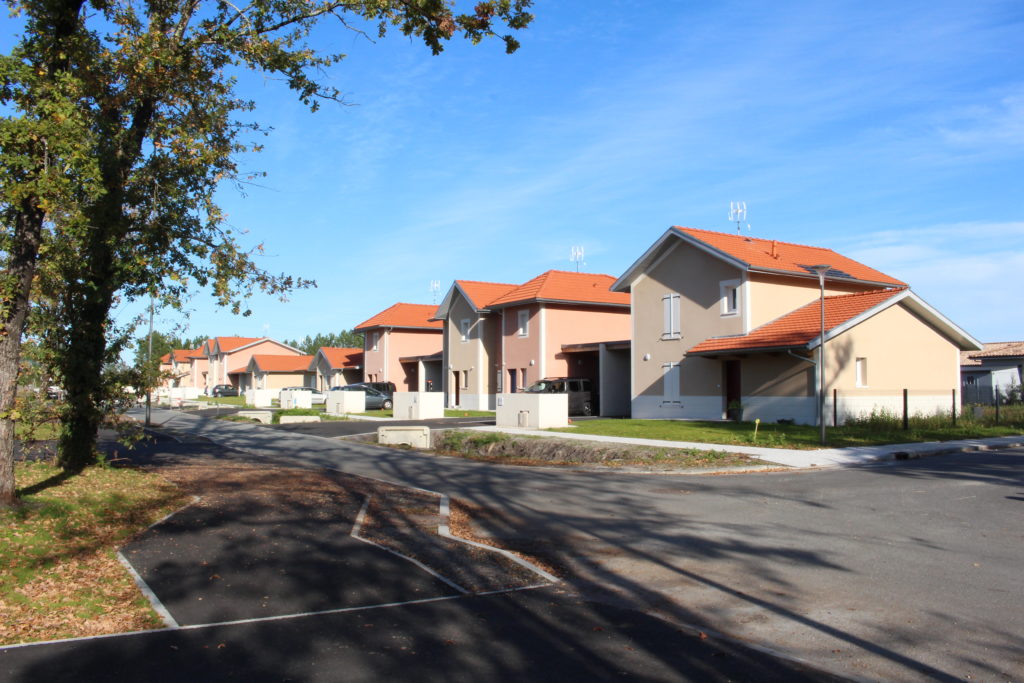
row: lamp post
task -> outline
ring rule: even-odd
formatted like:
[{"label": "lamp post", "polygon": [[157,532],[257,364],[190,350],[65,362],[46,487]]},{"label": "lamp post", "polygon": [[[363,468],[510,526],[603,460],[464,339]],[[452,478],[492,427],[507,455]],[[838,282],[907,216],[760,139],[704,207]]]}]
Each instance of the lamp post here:
[{"label": "lamp post", "polygon": [[818,275],[820,292],[820,338],[817,365],[819,379],[818,394],[818,416],[821,446],[826,444],[825,416],[824,410],[825,396],[825,315],[824,280],[825,274],[832,266],[820,264],[809,267]]}]

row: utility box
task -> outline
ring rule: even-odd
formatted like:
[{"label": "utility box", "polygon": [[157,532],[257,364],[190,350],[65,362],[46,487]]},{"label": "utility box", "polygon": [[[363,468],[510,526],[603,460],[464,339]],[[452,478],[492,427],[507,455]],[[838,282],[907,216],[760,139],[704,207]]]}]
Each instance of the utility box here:
[{"label": "utility box", "polygon": [[277,390],[267,389],[247,389],[245,392],[245,401],[247,405],[259,408],[271,407],[273,398],[278,394]]},{"label": "utility box", "polygon": [[496,416],[496,427],[514,427],[536,429],[556,428],[568,426],[568,395],[563,393],[559,394],[548,394],[517,393],[505,395],[497,407]]},{"label": "utility box", "polygon": [[312,406],[312,392],[308,391],[294,390],[280,390],[280,405],[281,409],[310,409]]},{"label": "utility box", "polygon": [[440,392],[395,392],[393,396],[393,415],[395,419],[422,420],[444,418],[444,394]]},{"label": "utility box", "polygon": [[362,391],[328,391],[327,395],[325,408],[328,415],[340,415],[361,413],[366,412],[366,406],[365,402],[366,392]]},{"label": "utility box", "polygon": [[394,427],[379,427],[377,431],[378,437],[378,443],[384,445],[407,445],[417,448],[430,448],[430,431],[429,427],[423,426],[408,426],[400,427],[396,426]]}]

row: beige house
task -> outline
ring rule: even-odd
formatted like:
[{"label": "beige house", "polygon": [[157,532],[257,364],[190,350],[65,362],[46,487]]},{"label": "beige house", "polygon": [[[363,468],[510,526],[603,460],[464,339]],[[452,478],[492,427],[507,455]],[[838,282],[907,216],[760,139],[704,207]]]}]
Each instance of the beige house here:
[{"label": "beige house", "polygon": [[[470,409],[494,409],[501,395],[521,391],[537,380],[552,377],[579,377],[592,379],[595,394],[599,393],[598,343],[629,339],[630,330],[629,295],[609,291],[614,278],[608,275],[549,270],[520,285],[456,280],[435,315],[445,322],[444,358],[447,405]],[[579,346],[594,344],[592,349]]]},{"label": "beige house", "polygon": [[238,371],[231,373],[238,376],[237,386],[243,391],[247,389],[280,389],[297,386],[315,386],[315,373],[310,370],[314,357],[310,355],[275,355],[253,354],[244,371]]},{"label": "beige house", "polygon": [[[846,417],[882,409],[901,413],[906,388],[912,414],[952,409],[958,387],[960,350],[981,348],[976,340],[910,291],[905,283],[828,249],[675,226],[662,235],[614,284],[612,290],[632,293],[631,398],[632,417],[722,419],[742,409],[744,419],[789,420],[814,424],[818,419],[818,355],[824,345],[825,421],[841,423]],[[821,335],[821,300],[818,275],[812,266],[829,266],[824,276],[825,336]]]},{"label": "beige house", "polygon": [[272,355],[299,356],[303,355],[299,350],[270,338],[226,337],[213,337],[201,348],[208,364],[205,380],[205,390],[207,394],[216,385],[229,384],[239,388],[239,377],[247,372],[247,367],[251,358],[255,355]]},{"label": "beige house", "polygon": [[164,375],[160,385],[165,388],[191,388],[203,385],[196,385],[193,380],[193,364],[196,357],[205,358],[201,354],[201,349],[176,349],[171,352],[163,355],[160,359],[159,371]]},{"label": "beige house", "polygon": [[308,369],[314,374],[315,380],[314,386],[319,390],[324,391],[362,381],[363,353],[362,348],[322,347],[316,353]]},{"label": "beige house", "polygon": [[432,357],[442,349],[442,322],[431,319],[437,307],[430,305],[397,303],[355,327],[355,331],[364,334],[363,365],[363,381],[388,381],[394,383],[398,391],[426,391],[428,384],[440,387],[440,360]]}]

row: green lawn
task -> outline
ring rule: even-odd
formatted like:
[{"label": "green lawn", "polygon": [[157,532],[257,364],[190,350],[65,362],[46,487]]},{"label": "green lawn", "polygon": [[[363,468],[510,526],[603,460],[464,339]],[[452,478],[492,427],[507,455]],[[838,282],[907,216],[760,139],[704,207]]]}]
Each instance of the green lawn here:
[{"label": "green lawn", "polygon": [[245,405],[245,396],[227,397],[217,397],[199,396],[196,400],[207,403],[211,405],[221,405],[241,407]]},{"label": "green lawn", "polygon": [[[575,423],[574,427],[550,430],[576,433],[704,443],[750,445],[785,448],[808,449],[820,448],[818,427],[797,425],[760,424],[756,440],[754,436],[755,425],[751,422],[728,422],[618,419],[614,420],[588,420]],[[987,426],[968,421],[960,420],[957,427],[950,425],[947,418],[944,425],[934,418],[911,419],[911,429],[904,432],[898,422],[870,422],[827,429],[828,445],[832,447],[866,446],[892,443],[940,441],[1021,434],[1024,430],[1019,426]]]},{"label": "green lawn", "polygon": [[495,417],[495,411],[489,411],[468,410],[454,409],[446,409],[444,412],[444,416],[449,418],[456,417]]}]

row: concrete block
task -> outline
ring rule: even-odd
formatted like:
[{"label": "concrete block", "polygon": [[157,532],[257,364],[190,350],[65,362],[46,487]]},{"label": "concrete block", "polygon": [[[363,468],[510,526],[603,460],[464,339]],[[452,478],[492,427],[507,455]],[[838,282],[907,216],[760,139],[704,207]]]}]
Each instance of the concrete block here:
[{"label": "concrete block", "polygon": [[429,427],[423,426],[405,426],[403,427],[379,427],[377,431],[379,444],[390,445],[403,444],[418,448],[430,448],[430,431]]},{"label": "concrete block", "polygon": [[299,423],[320,422],[321,420],[320,416],[306,415],[281,415],[279,422],[281,424]]},{"label": "concrete block", "polygon": [[312,392],[297,390],[280,390],[280,407],[283,409],[308,409],[312,407]]},{"label": "concrete block", "polygon": [[339,415],[361,413],[366,412],[365,400],[366,392],[362,391],[332,391],[327,392],[326,405],[326,413],[332,415]]},{"label": "concrete block", "polygon": [[257,420],[264,424],[272,424],[272,411],[262,411],[254,410],[252,411],[239,411],[237,415],[244,418]]},{"label": "concrete block", "polygon": [[444,418],[444,394],[439,392],[396,392],[393,396],[393,414],[396,419],[404,419],[417,420]]},{"label": "concrete block", "polygon": [[556,428],[568,426],[568,394],[543,394],[517,393],[503,395],[501,405],[497,406],[496,417],[496,425],[500,427],[516,427],[536,429]]},{"label": "concrete block", "polygon": [[245,391],[245,398],[246,404],[259,408],[262,407],[271,407],[273,398],[277,398],[278,390],[270,389],[249,389]]}]

